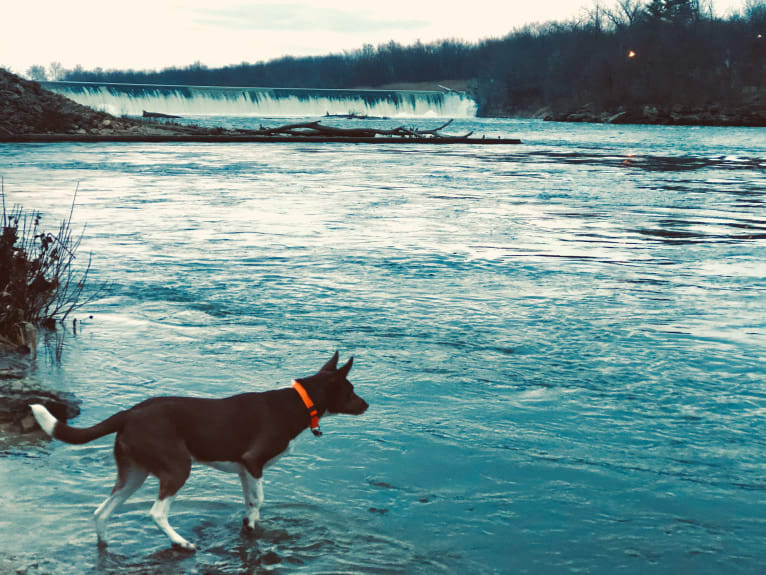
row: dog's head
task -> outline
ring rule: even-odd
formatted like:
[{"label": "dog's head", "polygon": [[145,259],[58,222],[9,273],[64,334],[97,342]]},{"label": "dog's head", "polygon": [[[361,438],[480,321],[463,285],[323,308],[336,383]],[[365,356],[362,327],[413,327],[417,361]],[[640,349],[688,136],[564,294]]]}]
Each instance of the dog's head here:
[{"label": "dog's head", "polygon": [[354,386],[348,381],[347,377],[353,363],[353,357],[349,359],[347,363],[341,367],[337,368],[338,356],[337,350],[332,357],[315,376],[324,380],[324,388],[326,395],[326,406],[328,413],[339,413],[357,415],[364,413],[369,407],[368,403],[354,392]]}]

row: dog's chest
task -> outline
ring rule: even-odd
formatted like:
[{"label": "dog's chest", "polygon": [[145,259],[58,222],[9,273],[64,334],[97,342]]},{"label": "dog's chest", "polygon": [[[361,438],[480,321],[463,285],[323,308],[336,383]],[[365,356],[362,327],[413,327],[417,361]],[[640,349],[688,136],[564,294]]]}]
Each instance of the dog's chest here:
[{"label": "dog's chest", "polygon": [[265,463],[264,468],[267,468],[273,465],[277,462],[282,458],[292,453],[294,448],[294,441],[289,443],[286,449],[276,456],[269,460]]},{"label": "dog's chest", "polygon": [[[242,464],[232,461],[211,461],[195,460],[199,463],[227,473],[239,473],[245,468]],[[285,450],[278,455],[267,461],[263,468],[270,467],[283,457],[292,453],[294,446],[294,442],[291,442]]]}]

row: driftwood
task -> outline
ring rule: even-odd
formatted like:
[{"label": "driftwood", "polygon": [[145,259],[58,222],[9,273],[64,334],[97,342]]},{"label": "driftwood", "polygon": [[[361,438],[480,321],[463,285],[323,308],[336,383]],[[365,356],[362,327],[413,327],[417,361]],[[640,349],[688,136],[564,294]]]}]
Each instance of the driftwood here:
[{"label": "driftwood", "polygon": [[370,128],[341,128],[322,125],[319,121],[291,124],[270,128],[261,127],[253,133],[266,136],[287,135],[297,137],[351,138],[368,138],[383,137],[407,139],[418,139],[433,138],[462,140],[470,137],[474,131],[459,136],[445,135],[438,133],[452,123],[451,119],[435,129],[425,130],[402,126],[389,130]]},{"label": "driftwood", "polygon": [[484,138],[472,137],[473,131],[460,135],[445,135],[440,132],[454,121],[452,119],[433,129],[423,129],[401,126],[391,129],[381,129],[365,127],[343,128],[322,125],[319,120],[265,128],[262,124],[259,129],[241,129],[203,128],[198,126],[170,124],[145,124],[146,130],[111,132],[102,130],[98,133],[25,134],[5,136],[0,132],[0,142],[58,142],[67,141],[90,142],[200,142],[223,143],[231,142],[286,143],[290,142],[319,143],[414,144],[460,144],[493,145],[520,144],[521,140],[514,138]]}]

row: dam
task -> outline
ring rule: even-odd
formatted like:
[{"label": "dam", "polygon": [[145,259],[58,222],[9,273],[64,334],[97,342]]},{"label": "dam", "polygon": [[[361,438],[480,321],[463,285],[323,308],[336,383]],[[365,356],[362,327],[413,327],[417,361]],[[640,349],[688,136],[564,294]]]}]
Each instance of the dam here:
[{"label": "dam", "polygon": [[476,117],[477,103],[466,93],[449,91],[379,90],[313,89],[249,87],[236,87],[100,83],[60,81],[56,82],[40,82],[43,87],[89,107],[118,116],[141,116],[144,111],[181,116],[218,115],[236,116],[297,117],[333,115],[351,115],[377,117],[424,118],[429,117],[467,118]]}]

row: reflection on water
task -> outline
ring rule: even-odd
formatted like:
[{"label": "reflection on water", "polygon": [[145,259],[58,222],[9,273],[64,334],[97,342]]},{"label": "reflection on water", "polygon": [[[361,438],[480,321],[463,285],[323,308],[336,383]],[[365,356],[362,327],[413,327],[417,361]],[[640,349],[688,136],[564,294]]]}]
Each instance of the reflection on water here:
[{"label": "reflection on water", "polygon": [[94,252],[94,277],[112,286],[68,337],[62,363],[40,361],[34,377],[48,387],[73,392],[82,402],[79,424],[90,424],[154,394],[221,396],[288,385],[291,378],[308,374],[335,349],[356,357],[352,380],[372,407],[363,417],[327,419],[324,438],[300,437],[294,454],[267,471],[262,525],[254,535],[241,532],[241,492],[237,477],[196,466],[171,512],[172,525],[201,548],[193,557],[170,550],[147,516],[158,485],[151,480],[111,519],[109,552],[98,553],[89,515],[111,490],[115,472],[108,438],[80,447],[34,440],[0,456],[0,483],[11,496],[0,499],[0,563],[58,573],[381,572],[385,573],[614,572],[757,572],[766,558],[763,489],[766,253],[766,135],[751,129],[574,126],[522,121],[455,122],[455,130],[523,138],[523,146],[426,148],[352,145],[78,144],[4,145],[0,154],[7,196],[53,218],[64,214],[76,182],[80,183],[75,222],[87,223],[82,250]]}]

